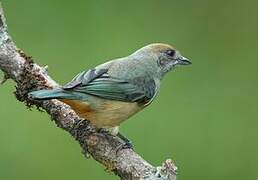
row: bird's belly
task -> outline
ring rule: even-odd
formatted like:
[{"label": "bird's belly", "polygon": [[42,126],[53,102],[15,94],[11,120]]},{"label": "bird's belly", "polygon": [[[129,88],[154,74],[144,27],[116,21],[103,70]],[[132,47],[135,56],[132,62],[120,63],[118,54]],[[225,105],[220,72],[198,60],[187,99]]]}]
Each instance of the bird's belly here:
[{"label": "bird's belly", "polygon": [[106,100],[102,100],[97,103],[93,104],[86,102],[71,100],[64,100],[64,102],[71,106],[76,112],[79,116],[88,120],[93,124],[100,128],[105,127],[114,127],[120,125],[120,123],[127,119],[139,111],[142,108],[136,103],[131,103],[119,101]]}]

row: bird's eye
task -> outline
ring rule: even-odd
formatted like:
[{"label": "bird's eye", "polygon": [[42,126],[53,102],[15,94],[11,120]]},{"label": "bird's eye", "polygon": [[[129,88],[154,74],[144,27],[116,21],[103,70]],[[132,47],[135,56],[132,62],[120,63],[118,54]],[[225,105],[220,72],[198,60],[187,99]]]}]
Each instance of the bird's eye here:
[{"label": "bird's eye", "polygon": [[175,50],[170,49],[165,52],[169,57],[170,55],[172,58],[175,54]]}]

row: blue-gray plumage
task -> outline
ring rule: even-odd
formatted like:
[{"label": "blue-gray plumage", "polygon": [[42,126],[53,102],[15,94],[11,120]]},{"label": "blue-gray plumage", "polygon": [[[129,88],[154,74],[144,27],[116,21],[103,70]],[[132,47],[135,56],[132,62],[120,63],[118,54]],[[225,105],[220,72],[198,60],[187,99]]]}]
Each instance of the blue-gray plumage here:
[{"label": "blue-gray plumage", "polygon": [[120,124],[122,122],[145,107],[150,104],[159,90],[162,77],[169,71],[177,65],[184,65],[191,64],[189,60],[185,58],[176,50],[172,46],[165,44],[158,43],[148,45],[138,50],[129,56],[109,61],[94,68],[80,73],[70,82],[59,88],[51,90],[42,90],[32,92],[28,95],[32,98],[40,100],[59,99],[72,107],[78,114],[80,116],[87,119],[99,128],[117,128]]}]

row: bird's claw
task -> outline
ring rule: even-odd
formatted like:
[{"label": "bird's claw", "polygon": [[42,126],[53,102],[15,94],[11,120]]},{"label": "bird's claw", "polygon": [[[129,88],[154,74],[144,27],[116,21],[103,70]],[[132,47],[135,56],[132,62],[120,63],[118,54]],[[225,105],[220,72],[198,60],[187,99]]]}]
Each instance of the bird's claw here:
[{"label": "bird's claw", "polygon": [[123,144],[121,148],[124,149],[133,149],[133,144],[130,142],[125,142],[125,144]]},{"label": "bird's claw", "polygon": [[121,144],[121,145],[117,147],[116,152],[117,152],[123,149],[133,149],[133,145],[131,141],[120,133],[118,133],[117,136],[124,141],[124,144]]},{"label": "bird's claw", "polygon": [[103,128],[99,128],[97,131],[98,133],[109,134],[111,135],[109,131],[107,129]]},{"label": "bird's claw", "polygon": [[[118,153],[120,150],[125,149],[133,149],[133,146],[131,141],[120,133],[118,131],[117,137],[119,137],[123,142],[123,143],[119,145],[116,149],[116,153]],[[104,128],[100,128],[99,130],[98,128],[98,133],[101,133],[109,135],[106,137],[110,138],[114,138],[115,136],[110,133],[110,131]]]},{"label": "bird's claw", "polygon": [[116,149],[116,153],[117,155],[119,151],[125,149],[133,149],[133,145],[129,142],[125,142],[124,144],[120,144]]}]

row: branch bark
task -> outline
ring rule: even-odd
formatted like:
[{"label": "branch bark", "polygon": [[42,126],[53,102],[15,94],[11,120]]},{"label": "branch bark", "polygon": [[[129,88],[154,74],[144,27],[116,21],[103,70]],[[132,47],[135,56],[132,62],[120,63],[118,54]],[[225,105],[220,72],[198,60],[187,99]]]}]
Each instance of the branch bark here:
[{"label": "branch bark", "polygon": [[18,49],[8,33],[4,15],[1,4],[0,5],[0,68],[5,74],[3,82],[8,78],[13,79],[17,84],[15,93],[18,100],[23,102],[30,107],[34,105],[45,110],[49,114],[56,124],[59,127],[70,133],[75,140],[79,142],[83,151],[83,153],[86,157],[90,154],[94,159],[105,166],[108,171],[112,171],[122,179],[131,179],[176,180],[176,167],[170,159],[166,160],[162,166],[156,167],[153,166],[146,161],[131,149],[122,149],[117,152],[117,147],[122,145],[123,141],[119,138],[105,133],[101,133],[97,132],[95,127],[90,124],[87,120],[82,119],[67,105],[57,100],[53,100],[40,102],[29,99],[27,93],[33,90],[51,88],[59,86],[47,73],[47,70],[34,63],[33,59]]}]

